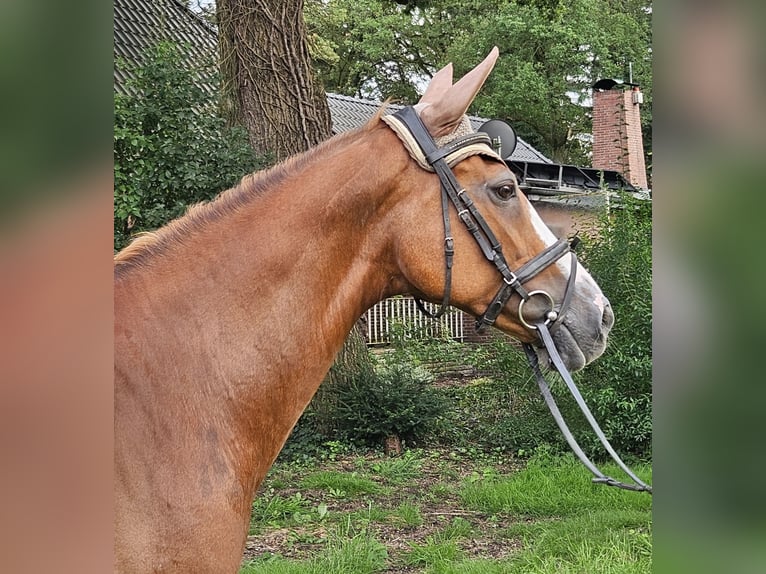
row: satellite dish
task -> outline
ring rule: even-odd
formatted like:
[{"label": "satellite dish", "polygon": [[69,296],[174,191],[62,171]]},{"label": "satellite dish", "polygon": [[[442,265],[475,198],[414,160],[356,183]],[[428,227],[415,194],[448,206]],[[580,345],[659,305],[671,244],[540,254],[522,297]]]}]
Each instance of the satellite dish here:
[{"label": "satellite dish", "polygon": [[504,159],[509,159],[516,147],[517,143],[517,137],[511,126],[502,120],[493,119],[484,123],[478,130],[485,133],[493,140],[493,145],[496,150],[498,141],[500,145],[499,155]]}]

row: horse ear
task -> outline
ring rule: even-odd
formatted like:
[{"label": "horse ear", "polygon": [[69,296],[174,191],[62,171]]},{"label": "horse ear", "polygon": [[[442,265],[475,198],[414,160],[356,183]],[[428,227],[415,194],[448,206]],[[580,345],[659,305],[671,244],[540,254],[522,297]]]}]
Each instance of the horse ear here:
[{"label": "horse ear", "polygon": [[440,78],[432,91],[432,86],[442,72],[449,68],[449,83],[452,75],[451,65],[444,68],[437,73],[416,107],[422,120],[433,137],[437,137],[449,134],[455,129],[492,70],[499,55],[498,47],[494,47],[483,61],[452,86],[446,87],[446,75]]},{"label": "horse ear", "polygon": [[423,95],[419,101],[420,104],[432,103],[441,99],[444,95],[453,85],[453,68],[452,63],[449,63],[435,74],[426,89]]}]

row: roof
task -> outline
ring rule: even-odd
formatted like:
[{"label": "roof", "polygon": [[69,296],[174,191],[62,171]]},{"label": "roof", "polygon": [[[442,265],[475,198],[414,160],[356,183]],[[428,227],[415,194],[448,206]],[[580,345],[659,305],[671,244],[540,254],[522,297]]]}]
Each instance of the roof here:
[{"label": "roof", "polygon": [[[134,63],[140,63],[144,49],[160,41],[167,40],[182,46],[188,62],[192,66],[215,58],[217,50],[217,33],[214,27],[177,0],[114,0],[114,48],[115,62],[118,58]],[[381,107],[383,103],[331,93],[327,93],[334,133],[339,133],[360,127],[370,119]],[[518,137],[517,146],[509,160],[551,163],[549,159]],[[130,72],[114,67],[114,90],[124,93]],[[484,118],[469,116],[474,130],[486,122]],[[400,109],[401,105],[390,104],[389,109],[393,112]],[[202,88],[212,90],[212,86],[203,84]]]},{"label": "roof", "polygon": [[[119,58],[131,63],[139,63],[146,48],[163,40],[171,41],[182,47],[188,63],[192,65],[214,60],[217,50],[217,33],[213,26],[190,10],[182,3],[177,0],[114,0],[114,51],[115,63]],[[114,85],[116,91],[125,93],[129,72],[114,67]],[[212,86],[202,85],[202,88],[212,90]]]},{"label": "roof", "polygon": [[[337,133],[348,131],[359,127],[368,121],[380,108],[384,104],[380,102],[356,98],[332,93],[327,93],[328,101],[332,119],[333,131]],[[509,160],[545,163],[552,163],[551,160],[535,149],[522,139],[517,136],[517,145]],[[468,116],[475,131],[488,120],[484,118],[473,116]],[[402,108],[402,105],[388,104],[388,113],[392,113]]]}]

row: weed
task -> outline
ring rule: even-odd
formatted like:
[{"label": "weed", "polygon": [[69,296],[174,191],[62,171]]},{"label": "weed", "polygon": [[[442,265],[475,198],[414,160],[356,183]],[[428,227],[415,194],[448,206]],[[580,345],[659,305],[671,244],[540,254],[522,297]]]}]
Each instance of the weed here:
[{"label": "weed", "polygon": [[410,544],[411,549],[406,558],[407,563],[414,565],[438,566],[458,560],[462,557],[463,553],[458,547],[456,541],[469,535],[472,531],[471,523],[460,517],[456,517],[441,531],[427,537],[423,544]]},{"label": "weed", "polygon": [[384,567],[387,557],[387,549],[364,530],[355,533],[349,524],[339,526],[337,530],[329,535],[324,549],[311,559],[296,561],[290,561],[278,556],[271,555],[267,558],[248,562],[240,569],[240,574],[371,574],[380,570]]},{"label": "weed", "polygon": [[277,494],[267,497],[265,496],[257,497],[253,503],[252,507],[250,527],[251,535],[257,531],[259,526],[277,526],[282,524],[286,521],[292,523],[301,523],[307,521],[303,518],[305,513],[310,511],[308,502],[299,492],[289,497],[283,497]]},{"label": "weed", "polygon": [[405,559],[408,564],[418,566],[437,565],[457,560],[462,556],[462,552],[457,546],[456,542],[452,540],[444,540],[437,536],[428,536],[423,544],[410,544],[411,549]]},{"label": "weed", "polygon": [[333,471],[320,471],[305,477],[301,482],[301,486],[305,488],[326,490],[333,498],[346,498],[355,496],[361,494],[375,494],[381,492],[381,486],[369,479],[358,476],[356,472],[350,473],[345,473]]},{"label": "weed", "polygon": [[443,539],[455,540],[469,536],[473,531],[471,524],[465,519],[461,517],[455,517],[442,533]]},{"label": "weed", "polygon": [[410,527],[415,527],[420,526],[423,522],[423,520],[420,509],[415,505],[410,502],[404,502],[399,505],[397,509],[392,512],[393,516],[405,526]]},{"label": "weed", "polygon": [[422,462],[418,457],[416,451],[408,450],[401,457],[384,459],[373,463],[370,468],[376,475],[392,485],[400,485],[418,478],[421,476],[421,470]]},{"label": "weed", "polygon": [[441,483],[437,483],[432,485],[430,490],[432,495],[435,500],[443,499],[454,495],[456,491],[455,487],[450,484]]},{"label": "weed", "polygon": [[354,521],[354,523],[359,523],[365,525],[375,522],[386,522],[391,514],[391,512],[377,506],[373,505],[372,501],[369,501],[366,509],[353,512],[350,516]]}]

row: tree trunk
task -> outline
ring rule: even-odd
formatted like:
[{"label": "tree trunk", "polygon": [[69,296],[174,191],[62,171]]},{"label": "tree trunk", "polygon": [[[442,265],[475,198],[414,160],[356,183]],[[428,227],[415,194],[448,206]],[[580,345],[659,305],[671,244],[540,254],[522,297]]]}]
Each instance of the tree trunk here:
[{"label": "tree trunk", "polygon": [[[257,155],[271,155],[278,162],[314,146],[332,135],[329,107],[324,89],[312,71],[307,42],[307,36],[302,14],[304,0],[217,0],[217,15],[219,34],[219,53],[224,112],[231,122],[244,126],[249,133],[251,144]],[[359,321],[347,339],[323,385],[337,385],[363,370],[372,368]],[[329,407],[321,400],[328,395],[320,391],[316,401],[320,411]]]},{"label": "tree trunk", "polygon": [[272,155],[276,162],[306,150],[332,135],[329,109],[324,91],[312,70],[303,15],[303,0],[219,0],[217,4],[220,62],[224,100],[223,105],[227,118],[247,128],[254,151],[259,155]]}]

